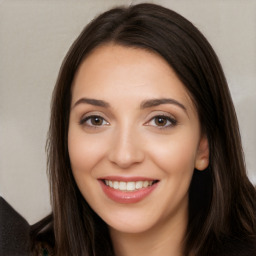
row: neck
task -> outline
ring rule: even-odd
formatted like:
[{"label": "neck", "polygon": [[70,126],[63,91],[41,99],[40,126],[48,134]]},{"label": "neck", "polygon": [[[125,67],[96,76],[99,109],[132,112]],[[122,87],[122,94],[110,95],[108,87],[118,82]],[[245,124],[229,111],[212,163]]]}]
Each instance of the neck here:
[{"label": "neck", "polygon": [[167,222],[165,222],[154,227],[149,230],[139,233],[124,233],[110,228],[110,233],[114,248],[115,254],[117,256],[153,256],[157,255],[166,256],[182,256],[183,254],[182,248],[187,226],[187,221],[183,221],[185,219],[187,220],[187,216],[183,216],[184,218],[181,218]]}]

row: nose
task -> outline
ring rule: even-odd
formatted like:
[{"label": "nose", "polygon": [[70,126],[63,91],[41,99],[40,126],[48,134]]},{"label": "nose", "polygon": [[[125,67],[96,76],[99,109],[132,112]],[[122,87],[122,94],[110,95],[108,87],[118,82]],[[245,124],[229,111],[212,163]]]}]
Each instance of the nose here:
[{"label": "nose", "polygon": [[133,131],[123,130],[124,131],[119,131],[115,133],[113,141],[112,141],[110,150],[108,155],[109,161],[121,168],[123,169],[127,169],[134,165],[141,163],[144,159],[144,152],[143,143],[142,139],[140,135]]}]

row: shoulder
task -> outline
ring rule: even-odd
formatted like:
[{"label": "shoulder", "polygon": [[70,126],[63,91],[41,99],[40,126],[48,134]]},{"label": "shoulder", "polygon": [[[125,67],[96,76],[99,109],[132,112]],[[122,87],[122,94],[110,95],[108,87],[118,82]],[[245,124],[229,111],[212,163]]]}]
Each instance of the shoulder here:
[{"label": "shoulder", "polygon": [[29,231],[30,227],[27,221],[10,205],[6,202],[4,198],[0,197],[0,255],[27,255],[29,250]]}]

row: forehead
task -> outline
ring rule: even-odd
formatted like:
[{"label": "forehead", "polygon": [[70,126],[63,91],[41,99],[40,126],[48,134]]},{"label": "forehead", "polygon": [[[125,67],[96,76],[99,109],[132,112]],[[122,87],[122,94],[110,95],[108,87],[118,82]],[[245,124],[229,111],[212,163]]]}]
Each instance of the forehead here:
[{"label": "forehead", "polygon": [[111,101],[117,95],[125,99],[131,96],[135,99],[135,95],[147,98],[157,98],[174,97],[178,100],[185,102],[192,107],[193,104],[186,89],[166,60],[157,54],[143,49],[138,48],[126,47],[114,44],[107,44],[98,47],[91,52],[80,65],[75,76],[72,87],[72,101],[76,100],[80,97],[96,97],[104,98]]}]

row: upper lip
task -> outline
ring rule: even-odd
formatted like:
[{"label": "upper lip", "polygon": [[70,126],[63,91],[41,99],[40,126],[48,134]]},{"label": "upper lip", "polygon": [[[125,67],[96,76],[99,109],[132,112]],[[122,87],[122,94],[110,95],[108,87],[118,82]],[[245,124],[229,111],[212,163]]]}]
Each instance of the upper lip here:
[{"label": "upper lip", "polygon": [[158,180],[153,178],[148,177],[138,176],[132,176],[128,177],[124,176],[103,176],[105,177],[100,177],[99,180],[103,180],[120,181],[128,182],[131,181],[153,181]]}]

